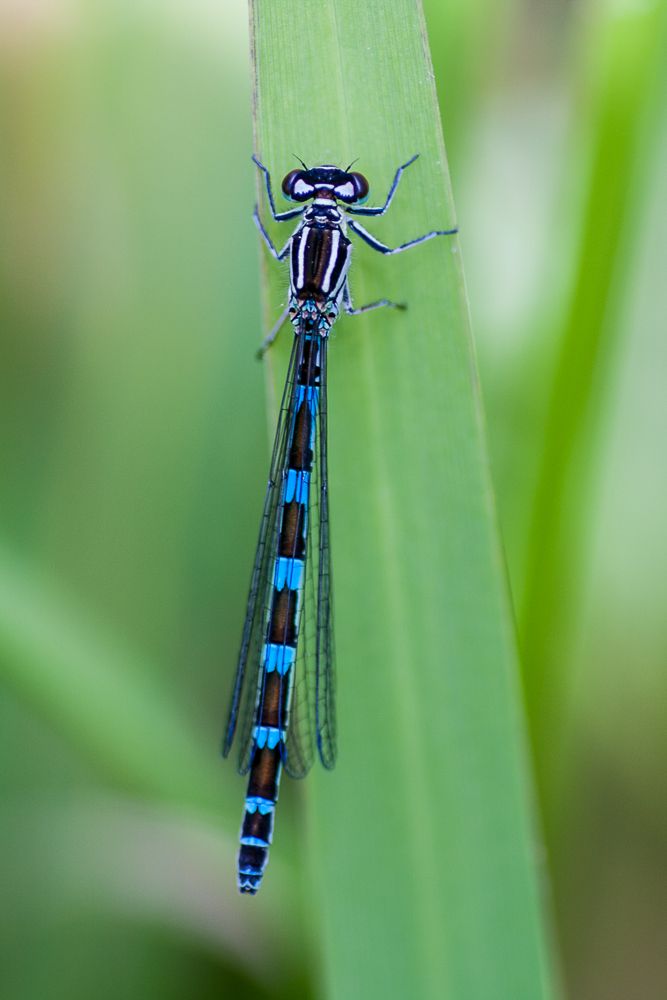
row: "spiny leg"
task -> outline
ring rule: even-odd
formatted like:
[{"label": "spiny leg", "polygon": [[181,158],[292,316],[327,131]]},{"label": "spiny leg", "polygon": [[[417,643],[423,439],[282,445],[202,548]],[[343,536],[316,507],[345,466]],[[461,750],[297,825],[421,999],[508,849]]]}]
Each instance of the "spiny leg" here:
[{"label": "spiny leg", "polygon": [[343,293],[343,308],[348,315],[359,315],[381,307],[389,307],[404,311],[407,307],[405,303],[397,303],[387,299],[381,299],[354,309],[352,302],[348,284],[346,282]]},{"label": "spiny leg", "polygon": [[286,221],[295,218],[303,213],[306,206],[286,211],[287,212],[277,213],[274,200],[269,170],[264,166],[257,156],[253,154],[252,159],[255,164],[264,174],[266,188],[269,204],[274,221]]},{"label": "spiny leg", "polygon": [[391,248],[379,241],[360,225],[350,219],[349,224],[350,229],[362,238],[369,246],[385,255],[389,255],[396,254],[425,242],[435,237],[441,236],[452,235],[458,232],[458,227],[443,231],[432,231],[422,236],[409,241],[394,248]]},{"label": "spiny leg", "polygon": [[291,235],[280,251],[277,250],[264,226],[259,214],[258,208],[256,205],[253,214],[253,219],[267,247],[275,259],[279,261],[283,260],[288,251],[291,240]]},{"label": "spiny leg", "polygon": [[289,315],[290,305],[288,304],[283,311],[276,322],[262,342],[256,353],[257,359],[261,360],[268,349],[276,339],[279,332]]},{"label": "spiny leg", "polygon": [[419,157],[418,152],[402,165],[397,168],[395,175],[384,205],[380,207],[352,207],[348,208],[348,212],[359,215],[368,216],[381,216],[387,211],[392,201],[401,177],[404,170],[414,162]]}]

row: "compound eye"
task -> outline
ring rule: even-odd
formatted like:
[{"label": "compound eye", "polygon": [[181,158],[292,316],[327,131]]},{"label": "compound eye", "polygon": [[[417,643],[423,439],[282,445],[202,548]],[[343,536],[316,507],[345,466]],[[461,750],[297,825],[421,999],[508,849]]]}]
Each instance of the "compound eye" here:
[{"label": "compound eye", "polygon": [[305,201],[313,196],[314,190],[313,186],[305,179],[304,172],[300,170],[293,170],[284,177],[282,184],[282,190],[285,197],[289,200],[300,202]]},{"label": "compound eye", "polygon": [[345,182],[336,186],[335,191],[336,197],[342,201],[349,204],[356,203],[361,203],[367,199],[369,192],[369,185],[364,175],[356,172],[346,174],[347,178]]},{"label": "compound eye", "polygon": [[369,193],[369,185],[367,180],[363,174],[356,172],[351,174],[355,186],[356,196],[356,201],[360,203],[367,200]]}]

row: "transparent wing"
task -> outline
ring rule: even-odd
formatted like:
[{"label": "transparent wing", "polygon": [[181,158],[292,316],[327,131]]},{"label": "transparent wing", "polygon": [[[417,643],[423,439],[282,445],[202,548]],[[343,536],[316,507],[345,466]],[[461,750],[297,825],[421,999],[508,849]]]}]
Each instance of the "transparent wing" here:
[{"label": "transparent wing", "polygon": [[300,616],[295,676],[284,759],[285,770],[291,777],[302,778],[312,766],[316,747],[323,764],[329,768],[333,766],[336,754],[335,737],[334,675],[327,477],[327,403],[326,382],[327,338],[321,338],[319,354],[319,377],[320,387],[309,500],[306,569]]},{"label": "transparent wing", "polygon": [[318,455],[320,474],[317,619],[316,624],[316,731],[318,751],[322,764],[327,768],[333,768],[336,758],[335,667],[333,621],[333,589],[330,553],[328,483],[327,428],[327,353],[328,339],[322,343],[321,370],[321,403],[319,417],[320,430]]},{"label": "transparent wing", "polygon": [[222,754],[228,757],[238,728],[238,771],[244,774],[250,766],[253,744],[253,723],[262,679],[261,652],[272,593],[272,569],[280,520],[279,516],[282,479],[293,422],[296,399],[295,384],[295,373],[300,363],[303,347],[301,338],[295,338],[292,349],[273,448],[269,477],[252,574],[235,680],[232,692]]}]

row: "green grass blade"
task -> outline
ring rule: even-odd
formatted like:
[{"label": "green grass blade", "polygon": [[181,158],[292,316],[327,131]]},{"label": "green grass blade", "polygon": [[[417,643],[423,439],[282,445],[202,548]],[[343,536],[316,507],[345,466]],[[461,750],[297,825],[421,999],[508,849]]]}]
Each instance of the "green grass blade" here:
[{"label": "green grass blade", "polygon": [[645,151],[656,139],[647,135],[661,91],[667,5],[661,4],[632,7],[603,4],[596,23],[598,53],[587,83],[592,97],[582,103],[580,130],[591,135],[589,176],[584,197],[582,227],[570,296],[559,338],[559,350],[551,384],[538,480],[532,513],[521,624],[529,716],[534,722],[533,736],[551,828],[561,810],[557,789],[566,755],[554,752],[569,684],[567,664],[571,661],[572,628],[580,612],[581,563],[586,547],[590,493],[599,462],[591,445],[602,426],[600,418],[616,354],[616,339],[634,251],[635,218],[643,195],[639,181],[645,163],[652,161]]},{"label": "green grass blade", "polygon": [[[456,240],[441,239],[397,258],[385,258],[357,245],[350,289],[357,305],[383,295],[408,302],[409,310],[340,321],[330,355],[330,476],[336,592],[340,754],[336,771],[317,777],[312,821],[312,877],[305,890],[324,919],[327,990],[334,997],[540,998],[553,994],[535,870],[523,728],[519,707],[514,633],[495,521],[463,278]],[[420,6],[413,0],[351,2],[254,0],[252,19],[256,81],[256,142],[277,183],[299,154],[307,163],[359,160],[358,167],[371,179],[373,204],[382,201],[396,166],[417,151],[422,156],[406,174],[389,216],[368,226],[389,245],[455,222],[432,72]],[[285,293],[285,275],[268,263],[267,324],[277,315]],[[289,332],[269,361],[277,386],[284,372]]]},{"label": "green grass blade", "polygon": [[144,665],[120,642],[114,640],[83,614],[82,610],[22,564],[3,546],[0,577],[0,679],[83,755],[97,774],[146,797],[174,801],[216,812],[220,791],[217,760],[197,738],[190,723],[147,672]]}]

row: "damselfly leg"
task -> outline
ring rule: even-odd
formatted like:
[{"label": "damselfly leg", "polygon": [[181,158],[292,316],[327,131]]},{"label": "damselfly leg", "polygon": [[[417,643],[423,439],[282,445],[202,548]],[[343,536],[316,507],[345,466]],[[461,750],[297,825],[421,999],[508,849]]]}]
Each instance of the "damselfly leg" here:
[{"label": "damselfly leg", "polygon": [[[253,155],[252,160],[264,175],[266,190],[272,216],[275,222],[287,221],[303,214],[305,207],[294,209],[281,213],[277,213],[276,211],[271,182],[270,172],[257,156]],[[257,205],[255,210],[257,213]]]},{"label": "damselfly leg", "polygon": [[410,159],[396,169],[393,181],[383,206],[379,207],[370,207],[366,206],[360,207],[349,206],[348,211],[352,214],[367,216],[383,216],[390,206],[403,173],[419,156],[419,153],[413,155]]},{"label": "damselfly leg", "polygon": [[343,296],[343,306],[345,311],[348,315],[355,316],[363,314],[379,308],[386,307],[392,308],[403,311],[407,308],[406,303],[397,303],[387,299],[383,299],[372,302],[360,307],[353,307],[348,284],[346,283]]}]

